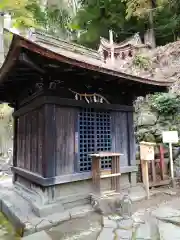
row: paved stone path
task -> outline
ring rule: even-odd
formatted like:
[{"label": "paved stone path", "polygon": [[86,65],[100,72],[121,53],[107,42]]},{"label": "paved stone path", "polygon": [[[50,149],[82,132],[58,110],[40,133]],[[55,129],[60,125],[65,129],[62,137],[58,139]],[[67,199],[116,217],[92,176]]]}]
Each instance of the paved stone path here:
[{"label": "paved stone path", "polygon": [[170,202],[161,204],[157,207],[151,207],[153,208],[139,210],[133,214],[132,218],[128,219],[123,219],[117,216],[111,216],[103,217],[103,227],[101,232],[97,240],[158,240],[180,240],[180,199],[178,198]]},{"label": "paved stone path", "polygon": [[166,203],[162,203],[158,206],[151,207],[148,209],[140,209],[133,214],[132,218],[128,219],[124,219],[117,215],[102,216],[102,228],[98,236],[97,235],[84,235],[84,238],[79,237],[74,235],[67,238],[54,238],[47,232],[43,231],[23,238],[25,240],[38,240],[41,238],[44,240],[48,240],[65,239],[72,240],[76,239],[95,240],[157,240],[180,240],[180,199],[178,198]]},{"label": "paved stone path", "polygon": [[[131,219],[124,219],[120,216],[114,215],[103,216],[101,222],[101,216],[99,215],[91,217],[89,216],[78,219],[78,217],[82,216],[82,211],[74,210],[74,216],[72,220],[60,224],[46,231],[42,231],[23,238],[25,240],[38,240],[42,238],[44,240],[110,240],[158,240],[180,240],[180,199],[173,190],[165,189],[164,193],[168,195],[168,202],[161,203],[165,200],[163,198],[159,205],[152,204],[144,205],[139,201],[138,206],[133,210],[136,211],[133,215]],[[9,230],[0,223],[0,238],[5,240],[16,239],[14,235],[13,239],[11,233],[9,236]],[[129,194],[132,199],[139,200],[144,198],[144,193],[136,188],[136,190]],[[151,196],[153,201],[153,194],[159,194],[160,190],[156,189]],[[9,184],[3,186],[7,193]],[[4,193],[2,190],[0,194]],[[144,209],[138,209],[142,207]],[[148,201],[143,200],[147,203]],[[40,230],[45,228],[41,228]]]},{"label": "paved stone path", "polygon": [[[76,219],[72,219],[72,221],[65,222],[47,231],[43,231],[29,236],[24,238],[24,240],[38,240],[41,238],[44,240],[112,240],[176,240],[180,240],[180,198],[177,196],[175,196],[175,192],[170,189],[166,189],[166,193],[169,197],[165,201],[163,197],[161,201],[157,202],[153,205],[149,202],[145,200],[138,205],[139,206],[130,219],[124,219],[120,216],[116,215],[101,216],[99,214],[100,220],[97,216],[90,217],[90,215],[86,218]],[[153,192],[158,194],[157,190]],[[153,197],[150,198],[154,201]],[[149,203],[144,205],[143,203]],[[139,208],[144,207],[141,209]]]}]

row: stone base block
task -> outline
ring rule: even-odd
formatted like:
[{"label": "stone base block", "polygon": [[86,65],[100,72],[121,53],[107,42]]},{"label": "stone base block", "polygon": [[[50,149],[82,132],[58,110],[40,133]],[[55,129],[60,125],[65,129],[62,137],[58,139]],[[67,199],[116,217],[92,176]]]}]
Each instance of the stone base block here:
[{"label": "stone base block", "polygon": [[[87,205],[81,206],[67,210],[64,209],[63,211],[56,206],[59,206],[54,204],[49,204],[48,207],[43,209],[43,206],[37,206],[41,209],[45,216],[41,217],[38,216],[32,207],[32,204],[28,201],[21,195],[15,189],[13,185],[9,187],[9,186],[4,187],[0,185],[0,210],[10,221],[14,226],[16,231],[22,236],[26,236],[42,230],[50,228],[70,219],[74,218],[83,217],[91,211],[93,211],[91,205]],[[56,207],[56,213],[53,212]],[[52,212],[49,210],[52,209]]]},{"label": "stone base block", "polygon": [[45,231],[40,231],[40,232],[32,234],[33,235],[27,236],[22,238],[22,240],[37,240],[41,239],[46,240],[52,240]]},{"label": "stone base block", "polygon": [[104,215],[107,215],[117,213],[117,209],[121,208],[120,207],[120,204],[121,194],[114,194],[110,196],[102,196],[91,194],[91,204],[95,211],[100,213]]},{"label": "stone base block", "polygon": [[135,172],[131,172],[133,173],[129,173],[129,175],[131,187],[135,187],[137,184],[137,173]]},{"label": "stone base block", "polygon": [[54,213],[60,212],[64,212],[65,210],[62,203],[60,201],[48,203],[46,200],[45,196],[42,195],[40,191],[38,193],[37,189],[33,189],[35,190],[33,191],[18,183],[17,182],[14,186],[14,189],[16,193],[27,201],[30,205],[32,210],[37,217],[44,217]]},{"label": "stone base block", "polygon": [[68,220],[75,218],[83,217],[90,212],[94,210],[92,208],[90,205],[86,205],[79,207],[74,208],[70,210],[66,210],[62,212],[58,211],[57,212],[57,213],[47,215],[47,216],[42,217],[38,217],[33,211],[30,204],[24,199],[15,192],[14,192],[10,195],[4,195],[1,199],[1,207],[0,211],[2,211],[5,216],[11,221],[15,228],[18,233],[22,236],[26,236],[43,230],[48,229],[61,223]]},{"label": "stone base block", "polygon": [[[41,187],[30,182],[27,180],[19,176],[11,187],[4,187],[4,189],[0,183],[0,209],[8,218],[13,224],[18,232],[22,235],[28,235],[57,225],[63,221],[69,220],[73,218],[82,217],[86,215],[89,212],[94,210],[90,204],[90,198],[92,191],[92,180],[82,181],[78,181],[70,183],[56,185],[54,186]],[[129,181],[128,174],[124,174],[121,177],[121,189],[126,189],[130,186]],[[108,190],[110,185],[110,181],[102,181],[102,189]],[[112,207],[115,203],[118,196],[117,194],[115,197],[111,196],[112,200]],[[104,204],[104,208],[106,211],[106,203]]]}]

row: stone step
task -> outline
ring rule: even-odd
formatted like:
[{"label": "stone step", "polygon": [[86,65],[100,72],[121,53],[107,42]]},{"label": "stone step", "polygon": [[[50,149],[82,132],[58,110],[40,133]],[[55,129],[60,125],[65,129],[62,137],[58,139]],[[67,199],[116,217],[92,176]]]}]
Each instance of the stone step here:
[{"label": "stone step", "polygon": [[136,230],[134,235],[135,239],[139,240],[140,239],[147,240],[151,240],[151,228],[149,223],[147,222],[144,223],[139,225]]},{"label": "stone step", "polygon": [[160,240],[180,240],[180,227],[175,225],[174,224],[161,221],[159,221],[158,226],[159,230]]},{"label": "stone step", "polygon": [[52,240],[50,236],[44,231],[40,231],[40,232],[35,233],[31,235],[21,238],[23,240]]},{"label": "stone step", "polygon": [[101,232],[100,233],[100,234],[97,239],[98,240],[114,240],[115,238],[114,231],[113,233],[114,229],[112,228],[103,228]]}]

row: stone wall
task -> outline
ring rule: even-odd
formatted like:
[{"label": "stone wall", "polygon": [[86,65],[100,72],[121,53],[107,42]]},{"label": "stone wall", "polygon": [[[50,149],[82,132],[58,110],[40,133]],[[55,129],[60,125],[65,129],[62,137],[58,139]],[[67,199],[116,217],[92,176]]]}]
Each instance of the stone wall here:
[{"label": "stone wall", "polygon": [[158,143],[162,143],[162,132],[164,131],[175,130],[179,131],[180,127],[180,115],[179,113],[172,115],[166,116],[160,115],[155,111],[152,110],[147,97],[146,99],[140,99],[138,103],[136,104],[135,109],[135,113],[134,117],[135,123],[135,133],[137,142],[144,141],[154,142]]},{"label": "stone wall", "polygon": [[[140,141],[154,142],[158,143],[162,143],[162,132],[164,131],[177,130],[179,133],[179,137],[180,135],[180,113],[177,112],[177,113],[165,116],[158,114],[155,110],[153,111],[150,103],[149,96],[145,97],[147,98],[138,98],[135,104],[135,112],[134,116],[135,128],[136,143],[138,147]],[[180,176],[180,141],[178,144],[174,145],[173,146],[174,170],[176,176]],[[169,161],[169,157],[168,146],[164,144],[165,152],[165,156],[167,159],[167,161]],[[139,152],[137,147],[137,153],[136,158],[139,159]],[[158,149],[156,147],[155,151],[157,157],[158,154]]]}]

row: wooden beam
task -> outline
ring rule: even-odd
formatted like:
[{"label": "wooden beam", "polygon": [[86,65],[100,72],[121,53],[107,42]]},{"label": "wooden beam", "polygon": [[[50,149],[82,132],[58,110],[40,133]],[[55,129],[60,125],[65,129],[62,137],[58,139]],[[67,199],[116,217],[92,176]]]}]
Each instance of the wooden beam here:
[{"label": "wooden beam", "polygon": [[[66,183],[77,181],[82,181],[90,179],[92,179],[92,172],[76,173],[59,176],[49,178],[45,178],[39,175],[26,170],[21,168],[16,167],[12,167],[12,172],[28,180],[33,183],[35,183],[42,186],[51,186]],[[121,174],[126,173],[132,172],[136,172],[137,170],[137,168],[136,167],[126,166],[122,166],[121,169]]]},{"label": "wooden beam", "polygon": [[95,103],[87,104],[86,102],[78,100],[64,99],[57,97],[49,96],[43,97],[45,96],[40,96],[33,100],[31,99],[33,98],[29,98],[30,103],[27,102],[27,105],[21,108],[13,113],[13,116],[20,116],[41,106],[45,104],[53,104],[61,106],[72,107],[90,108],[106,110],[113,111],[129,112],[133,112],[134,108],[131,106],[122,105],[114,104],[101,104]]},{"label": "wooden beam", "polygon": [[45,70],[40,67],[33,61],[28,57],[26,53],[22,52],[24,53],[22,53],[19,55],[19,59],[18,60],[24,64],[28,66],[32,69],[44,75],[45,74]]}]

